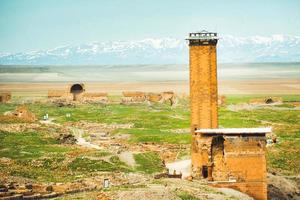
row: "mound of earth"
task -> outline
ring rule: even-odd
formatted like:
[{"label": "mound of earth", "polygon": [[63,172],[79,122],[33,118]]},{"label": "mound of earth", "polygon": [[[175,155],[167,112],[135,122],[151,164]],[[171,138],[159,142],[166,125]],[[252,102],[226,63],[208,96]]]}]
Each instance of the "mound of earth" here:
[{"label": "mound of earth", "polygon": [[275,200],[293,200],[300,199],[300,190],[298,185],[297,187],[297,183],[291,180],[289,180],[282,176],[272,175],[274,174],[268,174],[268,199]]}]

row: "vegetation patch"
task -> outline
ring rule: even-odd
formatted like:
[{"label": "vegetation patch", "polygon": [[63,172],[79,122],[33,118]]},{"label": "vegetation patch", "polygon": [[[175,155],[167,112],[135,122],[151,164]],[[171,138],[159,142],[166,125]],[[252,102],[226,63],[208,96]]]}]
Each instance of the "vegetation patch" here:
[{"label": "vegetation patch", "polygon": [[48,138],[44,137],[44,134],[40,133],[34,132],[14,133],[0,132],[0,157],[6,157],[15,159],[19,160],[24,159],[36,159],[48,153],[52,153],[61,154],[69,151],[70,149],[69,147],[59,146],[57,142],[54,138]]},{"label": "vegetation patch", "polygon": [[182,200],[200,200],[198,198],[186,192],[179,192],[181,193],[177,193],[177,196]]},{"label": "vegetation patch", "polygon": [[164,169],[162,162],[162,161],[159,156],[159,155],[153,152],[148,152],[146,153],[136,154],[135,153],[134,158],[137,164],[136,170],[139,171],[149,174],[155,173],[158,172],[162,172]]},{"label": "vegetation patch", "polygon": [[73,170],[74,171],[86,171],[90,172],[97,171],[113,171],[115,170],[114,165],[105,161],[101,160],[91,160],[87,158],[76,158],[73,162],[69,164],[69,168]]}]

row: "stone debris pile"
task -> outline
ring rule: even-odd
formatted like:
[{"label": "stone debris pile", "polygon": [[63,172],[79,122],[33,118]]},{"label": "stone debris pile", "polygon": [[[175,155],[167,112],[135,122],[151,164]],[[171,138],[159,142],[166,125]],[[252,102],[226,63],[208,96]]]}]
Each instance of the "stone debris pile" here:
[{"label": "stone debris pile", "polygon": [[10,111],[3,114],[5,115],[0,116],[1,120],[6,121],[13,121],[18,122],[16,121],[29,122],[33,122],[37,120],[36,116],[31,112],[30,112],[26,106],[20,106],[16,108],[15,111]]}]

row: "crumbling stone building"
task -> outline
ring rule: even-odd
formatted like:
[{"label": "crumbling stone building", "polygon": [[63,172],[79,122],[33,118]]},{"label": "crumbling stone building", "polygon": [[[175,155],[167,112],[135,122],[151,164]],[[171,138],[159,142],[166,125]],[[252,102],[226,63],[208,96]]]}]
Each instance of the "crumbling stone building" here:
[{"label": "crumbling stone building", "polygon": [[134,102],[135,103],[140,102],[144,102],[146,99],[146,93],[137,91],[125,91],[121,94],[123,94],[123,96],[121,100],[124,103],[130,103]]},{"label": "crumbling stone building", "polygon": [[265,134],[271,131],[270,128],[246,128],[218,129],[218,103],[216,46],[218,41],[217,34],[204,31],[196,33],[190,33],[187,39],[189,43],[190,79],[191,128],[192,136],[192,147],[191,151],[192,161],[192,172],[194,177],[206,179],[211,184],[218,187],[227,187],[239,190],[248,194],[256,199],[263,200],[267,199],[266,169],[265,148]]},{"label": "crumbling stone building", "polygon": [[6,103],[10,101],[11,99],[11,93],[9,92],[5,92],[7,93],[1,93],[0,96],[0,103]]}]

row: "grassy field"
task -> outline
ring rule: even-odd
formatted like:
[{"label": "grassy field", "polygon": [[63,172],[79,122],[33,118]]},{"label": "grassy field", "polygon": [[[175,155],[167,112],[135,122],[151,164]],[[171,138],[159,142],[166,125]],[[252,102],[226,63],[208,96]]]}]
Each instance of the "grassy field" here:
[{"label": "grassy field", "polygon": [[[92,176],[96,173],[106,171],[113,172],[117,171],[126,172],[134,171],[151,174],[162,170],[160,157],[152,153],[136,154],[134,157],[137,163],[137,167],[130,167],[108,152],[96,150],[88,150],[72,145],[60,145],[54,137],[59,130],[42,127],[37,130],[22,132],[0,132],[0,158],[9,158],[11,162],[9,166],[0,162],[0,171],[9,175],[25,177],[40,181],[63,182]],[[129,143],[134,144],[144,142],[182,144],[190,144],[190,136],[187,132],[178,134],[175,130],[189,130],[189,107],[188,100],[181,99],[176,108],[172,108],[166,104],[154,104],[150,106],[146,104],[130,105],[110,104],[112,105],[91,104],[77,105],[73,107],[58,107],[53,104],[27,104],[28,108],[40,119],[47,113],[57,123],[63,125],[68,122],[85,121],[112,124],[124,124],[133,123],[135,127],[128,129],[115,129],[112,134],[130,134]],[[220,107],[219,112],[219,127],[254,127],[271,126],[280,142],[267,149],[268,170],[279,172],[286,175],[300,175],[300,110],[295,110],[291,104],[282,104],[284,105],[270,107],[266,106],[254,109],[231,111],[226,107]],[[227,105],[236,105],[247,102],[252,98],[257,98],[257,96],[246,96],[236,95],[227,97]],[[14,110],[17,104],[0,104],[0,114],[9,111]],[[300,95],[283,96],[284,100],[300,100]],[[0,121],[0,126],[9,123],[16,123],[7,121]],[[90,159],[90,158],[110,157],[107,159]],[[66,113],[71,113],[71,117],[67,118]]]}]

